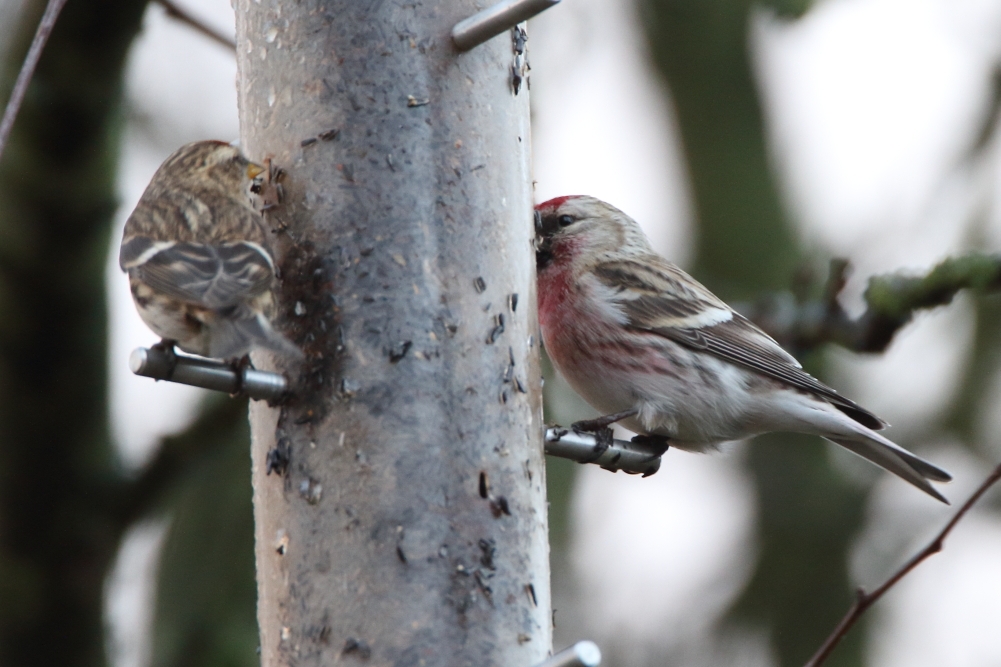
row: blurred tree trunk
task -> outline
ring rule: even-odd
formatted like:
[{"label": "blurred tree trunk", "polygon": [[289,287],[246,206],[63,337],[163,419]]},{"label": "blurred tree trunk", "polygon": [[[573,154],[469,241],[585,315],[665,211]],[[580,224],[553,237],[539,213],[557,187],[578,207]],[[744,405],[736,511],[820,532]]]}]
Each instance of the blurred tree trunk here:
[{"label": "blurred tree trunk", "polygon": [[[122,71],[127,49],[138,29],[146,0],[68,1],[41,60],[0,167],[0,459],[0,665],[93,666],[104,664],[103,584],[124,526],[114,502],[124,483],[111,448],[108,427],[104,269],[108,251],[110,222],[117,205],[114,182],[121,123]],[[6,54],[4,101],[46,3],[35,0],[23,12],[18,41]]]},{"label": "blurred tree trunk", "polygon": [[288,172],[285,203],[272,217],[280,241],[283,284],[280,305],[286,329],[308,356],[298,375],[297,397],[279,410],[255,403],[251,410],[253,475],[263,665],[360,659],[379,664],[530,665],[545,657],[551,645],[547,528],[535,311],[527,90],[512,88],[513,38],[507,33],[465,54],[456,54],[449,38],[450,27],[479,8],[473,0],[407,4],[329,0],[287,4],[241,0],[236,7],[242,138],[251,158],[274,157]]},{"label": "blurred tree trunk", "polygon": [[260,663],[256,650],[259,644],[255,612],[257,595],[254,577],[254,546],[249,463],[249,430],[246,401],[217,396],[209,401],[202,415],[183,434],[169,438],[163,447],[198,450],[198,454],[176,479],[164,501],[169,510],[169,524],[160,559],[153,629],[152,667],[251,667]]},{"label": "blurred tree trunk", "polygon": [[[641,0],[653,61],[667,80],[678,117],[697,214],[694,275],[726,300],[744,299],[790,285],[799,257],[794,232],[785,214],[769,163],[759,98],[749,60],[748,41],[751,1],[721,0],[698,3],[676,0]],[[768,628],[775,656],[782,666],[803,664],[842,615],[852,596],[847,570],[847,551],[863,517],[863,495],[840,479],[829,466],[826,447],[818,438],[790,435],[771,435],[754,439],[747,462],[757,487],[759,558],[751,581],[732,613],[733,618]],[[862,632],[851,634],[830,661],[830,665],[856,665],[862,663]],[[803,11],[803,2],[778,3],[777,9]],[[819,359],[807,359],[810,372],[820,374]]]}]

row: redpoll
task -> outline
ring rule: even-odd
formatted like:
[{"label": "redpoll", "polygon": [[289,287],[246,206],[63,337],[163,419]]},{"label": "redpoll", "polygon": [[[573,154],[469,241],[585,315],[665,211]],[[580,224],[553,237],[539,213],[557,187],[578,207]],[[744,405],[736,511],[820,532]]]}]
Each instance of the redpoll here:
[{"label": "redpoll", "polygon": [[557,197],[536,208],[539,323],[545,347],[556,368],[585,400],[609,418],[585,425],[592,428],[616,421],[651,440],[665,439],[671,446],[690,451],[708,451],[722,443],[776,430],[820,435],[888,470],[941,501],[948,502],[927,481],[949,482],[951,475],[874,432],[886,426],[882,420],[804,372],[799,363],[764,332],[729,307],[699,283],[656,253],[636,222],[617,209],[590,196]]},{"label": "redpoll", "polygon": [[269,319],[275,305],[272,293],[276,272],[262,215],[254,206],[250,197],[265,187],[266,169],[245,159],[236,147],[217,141],[204,141],[183,145],[159,167],[126,224],[120,252],[120,267],[128,272],[133,299],[144,322],[169,345],[177,344],[182,350],[199,355],[228,359],[242,356],[256,345],[298,356],[299,352],[289,341],[272,329]]}]

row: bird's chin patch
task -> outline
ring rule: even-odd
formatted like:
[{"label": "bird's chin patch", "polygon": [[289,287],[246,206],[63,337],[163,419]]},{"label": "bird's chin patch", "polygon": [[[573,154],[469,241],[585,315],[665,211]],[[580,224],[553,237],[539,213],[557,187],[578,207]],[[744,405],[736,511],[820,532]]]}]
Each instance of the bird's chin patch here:
[{"label": "bird's chin patch", "polygon": [[536,264],[537,272],[545,268],[553,262],[553,252],[549,249],[540,247],[536,252]]},{"label": "bird's chin patch", "polygon": [[538,272],[552,263],[554,256],[551,237],[542,235],[537,235],[534,239],[534,246],[536,253],[536,266]]}]

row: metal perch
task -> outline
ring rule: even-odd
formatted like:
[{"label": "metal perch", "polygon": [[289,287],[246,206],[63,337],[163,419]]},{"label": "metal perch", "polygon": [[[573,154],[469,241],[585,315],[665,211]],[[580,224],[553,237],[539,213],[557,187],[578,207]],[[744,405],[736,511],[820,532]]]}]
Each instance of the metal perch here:
[{"label": "metal perch", "polygon": [[247,367],[239,369],[224,361],[183,356],[162,348],[136,348],[130,355],[129,366],[134,374],[161,380],[170,381],[232,394],[242,392],[252,399],[274,401],[283,397],[288,390],[288,381],[283,375]]},{"label": "metal perch", "polygon": [[484,42],[512,28],[558,3],[561,0],[504,0],[461,21],[454,26],[451,33],[453,41],[460,51],[467,51]]},{"label": "metal perch", "polygon": [[[233,394],[240,392],[255,400],[277,401],[288,394],[288,380],[281,374],[249,368],[238,368],[224,361],[179,355],[170,350],[155,347],[135,349],[130,356],[129,368],[137,375]],[[658,472],[661,462],[661,456],[643,445],[618,439],[602,444],[594,434],[579,433],[560,427],[549,427],[545,433],[545,453],[581,463],[592,463],[614,472],[621,470],[630,474],[641,474],[645,477]]]},{"label": "metal perch", "polygon": [[576,643],[570,647],[555,654],[535,667],[598,667],[601,662],[601,653],[599,648],[593,641],[585,640]]},{"label": "metal perch", "polygon": [[622,440],[612,440],[605,449],[594,434],[586,433],[578,433],[568,429],[559,427],[549,427],[545,433],[545,454],[565,458],[581,463],[593,463],[613,472],[620,470],[630,474],[641,474],[645,477],[655,474],[660,468],[661,458],[659,454],[640,444]]}]

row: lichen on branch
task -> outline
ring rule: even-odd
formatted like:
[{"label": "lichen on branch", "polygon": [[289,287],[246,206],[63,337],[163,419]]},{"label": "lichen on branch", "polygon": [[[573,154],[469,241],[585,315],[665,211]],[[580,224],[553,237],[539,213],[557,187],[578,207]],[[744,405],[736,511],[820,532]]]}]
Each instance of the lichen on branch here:
[{"label": "lichen on branch", "polygon": [[784,346],[796,354],[807,352],[825,343],[832,342],[857,352],[884,352],[899,330],[909,323],[917,312],[949,304],[958,292],[967,289],[982,293],[992,293],[1001,289],[1001,255],[971,254],[945,259],[924,275],[914,276],[896,273],[870,277],[863,297],[867,308],[860,316],[853,318],[842,307],[838,298],[847,280],[848,262],[842,259],[832,260],[827,283],[820,298],[810,299],[787,292],[769,294],[753,303],[738,306],[738,310],[755,322]]}]

